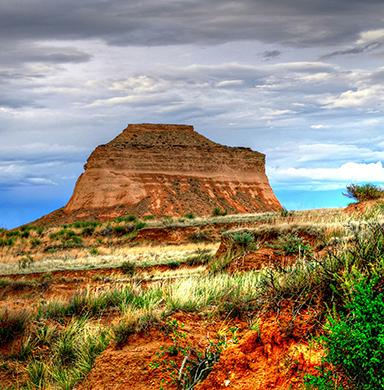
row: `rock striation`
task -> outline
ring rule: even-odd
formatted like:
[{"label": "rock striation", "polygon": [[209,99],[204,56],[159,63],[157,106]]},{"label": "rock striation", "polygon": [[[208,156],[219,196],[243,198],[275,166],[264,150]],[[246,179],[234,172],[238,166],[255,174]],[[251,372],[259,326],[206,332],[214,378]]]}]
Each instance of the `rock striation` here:
[{"label": "rock striation", "polygon": [[119,135],[107,144],[98,146],[90,156],[85,166],[85,171],[78,179],[72,197],[62,211],[62,215],[71,216],[75,219],[94,218],[103,220],[126,214],[165,216],[182,216],[188,213],[204,216],[211,215],[214,208],[219,208],[231,213],[249,213],[263,211],[278,210],[282,207],[270,187],[265,171],[265,155],[242,147],[229,147],[218,144],[197,133],[192,126],[171,124],[134,124],[129,126]]}]

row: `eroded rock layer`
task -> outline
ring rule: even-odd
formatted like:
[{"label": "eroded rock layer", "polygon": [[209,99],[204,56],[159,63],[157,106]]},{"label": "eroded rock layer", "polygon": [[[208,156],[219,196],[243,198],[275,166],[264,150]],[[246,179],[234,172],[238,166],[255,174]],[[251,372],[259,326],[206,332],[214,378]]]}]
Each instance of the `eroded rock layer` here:
[{"label": "eroded rock layer", "polygon": [[270,186],[265,173],[265,156],[248,148],[230,147],[217,144],[194,131],[193,126],[183,125],[136,124],[130,125],[118,136],[106,145],[98,146],[90,156],[85,166],[85,171],[79,178],[72,196],[62,213],[80,218],[91,218],[106,219],[125,214],[166,216],[182,216],[189,212],[198,215],[211,215],[214,208],[224,209],[231,213],[247,213],[280,209],[281,207]]}]

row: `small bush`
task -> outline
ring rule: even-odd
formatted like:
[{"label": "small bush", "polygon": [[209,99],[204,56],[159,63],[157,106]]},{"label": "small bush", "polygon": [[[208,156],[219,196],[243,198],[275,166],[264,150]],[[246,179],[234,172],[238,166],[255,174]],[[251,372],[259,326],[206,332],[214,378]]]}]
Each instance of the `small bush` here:
[{"label": "small bush", "polygon": [[354,200],[359,202],[364,201],[378,199],[384,197],[384,189],[372,184],[365,184],[361,185],[355,184],[351,184],[346,187],[346,191],[343,195]]},{"label": "small bush", "polygon": [[87,226],[83,228],[81,232],[81,235],[85,237],[88,237],[93,235],[95,231],[95,227],[93,226]]},{"label": "small bush", "polygon": [[137,217],[133,215],[129,215],[125,216],[121,216],[114,219],[114,221],[119,223],[122,222],[135,222],[137,219]]},{"label": "small bush", "polygon": [[146,224],[147,223],[143,222],[140,221],[136,223],[135,226],[135,230],[139,230],[143,229],[146,225]]},{"label": "small bush", "polygon": [[130,261],[126,261],[121,264],[120,268],[123,273],[129,276],[133,276],[135,274],[136,270],[136,264]]},{"label": "small bush", "polygon": [[242,232],[236,232],[231,234],[230,236],[233,243],[237,246],[244,250],[249,249],[253,243],[254,243],[255,239],[254,235],[250,232],[246,231]]},{"label": "small bush", "polygon": [[11,246],[13,246],[15,241],[15,238],[0,238],[0,247]]},{"label": "small bush", "polygon": [[276,244],[271,246],[280,251],[285,255],[293,255],[301,253],[304,254],[310,252],[311,248],[309,244],[305,243],[303,239],[296,234],[289,233],[289,234],[279,237]]},{"label": "small bush", "polygon": [[116,236],[122,236],[131,233],[135,230],[135,226],[131,224],[128,224],[124,225],[118,225],[113,227],[114,232]]},{"label": "small bush", "polygon": [[180,264],[180,262],[176,260],[173,260],[167,263],[167,264],[170,269],[178,269],[176,268],[180,267],[181,262]]},{"label": "small bush", "polygon": [[32,248],[34,248],[40,245],[43,242],[38,238],[32,238],[31,240],[31,244]]},{"label": "small bush", "polygon": [[188,213],[184,215],[185,218],[190,219],[194,219],[195,217],[196,216],[192,213]]},{"label": "small bush", "polygon": [[345,311],[339,315],[335,313],[328,318],[328,322],[325,328],[326,334],[320,338],[327,352],[325,363],[333,366],[335,370],[323,369],[318,377],[311,376],[307,378],[308,383],[314,385],[334,383],[337,376],[337,370],[347,376],[354,388],[372,390],[384,388],[384,293],[378,291],[375,287],[375,281],[368,282],[367,278],[357,283],[350,303],[346,304]]},{"label": "small bush", "polygon": [[95,228],[100,225],[100,223],[95,221],[77,221],[70,225],[69,226],[76,228],[84,228],[91,227]]},{"label": "small bush", "polygon": [[215,207],[212,212],[212,216],[223,216],[227,215],[227,211],[224,209],[219,208],[221,207]]},{"label": "small bush", "polygon": [[96,248],[91,248],[89,251],[90,254],[94,256],[95,256],[99,254],[99,250]]},{"label": "small bush", "polygon": [[6,237],[10,238],[11,237],[19,237],[21,236],[21,232],[18,230],[11,230],[13,231],[8,231],[5,233]]}]

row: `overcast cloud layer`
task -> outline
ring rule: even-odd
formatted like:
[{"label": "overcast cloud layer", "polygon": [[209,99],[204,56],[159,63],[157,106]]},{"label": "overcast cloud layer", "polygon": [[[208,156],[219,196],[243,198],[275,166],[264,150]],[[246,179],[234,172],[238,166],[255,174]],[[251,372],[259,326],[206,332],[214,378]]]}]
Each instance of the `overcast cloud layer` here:
[{"label": "overcast cloud layer", "polygon": [[[384,4],[382,0],[318,0],[180,1],[146,0],[138,2],[110,0],[74,1],[27,0],[13,1],[0,0],[0,137],[0,224],[9,226],[26,220],[65,203],[89,153],[96,145],[109,141],[129,123],[144,122],[190,123],[199,131],[217,142],[248,146],[267,154],[268,171],[272,185],[278,193],[301,191],[313,199],[316,195],[341,189],[350,182],[384,181],[384,137]],[[314,207],[317,203],[303,201],[299,204],[292,198],[281,196],[288,207]],[[33,202],[37,205],[33,213],[23,213]],[[336,205],[341,199],[334,198],[328,205]]]}]

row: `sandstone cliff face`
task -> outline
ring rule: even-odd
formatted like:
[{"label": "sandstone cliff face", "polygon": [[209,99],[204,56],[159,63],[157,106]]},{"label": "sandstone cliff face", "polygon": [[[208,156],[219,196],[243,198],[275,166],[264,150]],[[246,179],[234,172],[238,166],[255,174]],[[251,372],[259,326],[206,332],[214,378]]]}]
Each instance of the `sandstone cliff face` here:
[{"label": "sandstone cliff face", "polygon": [[90,156],[85,166],[85,171],[78,180],[72,197],[64,209],[64,214],[84,218],[90,217],[101,219],[111,218],[125,214],[166,216],[181,216],[191,212],[197,215],[211,215],[214,208],[219,207],[231,213],[243,213],[272,210],[277,210],[281,207],[270,186],[265,173],[265,156],[248,148],[238,148],[223,146],[213,142],[194,131],[193,126],[179,125],[138,124],[128,126],[121,134],[107,144],[97,147]]}]

